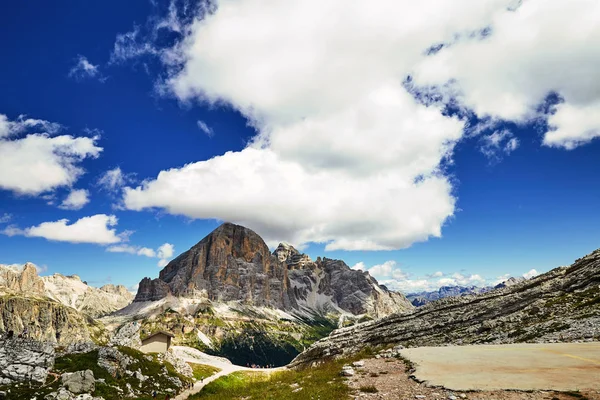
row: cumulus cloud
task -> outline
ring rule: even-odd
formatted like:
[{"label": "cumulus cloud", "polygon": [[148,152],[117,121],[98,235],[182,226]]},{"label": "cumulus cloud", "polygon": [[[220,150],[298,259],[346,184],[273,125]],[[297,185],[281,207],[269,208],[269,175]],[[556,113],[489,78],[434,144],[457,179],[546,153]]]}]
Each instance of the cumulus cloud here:
[{"label": "cumulus cloud", "polygon": [[173,244],[165,243],[158,248],[156,253],[158,258],[160,259],[157,265],[160,267],[163,267],[167,265],[169,261],[173,256],[174,252],[174,248]]},{"label": "cumulus cloud", "polygon": [[600,121],[597,114],[600,109],[600,72],[597,67],[600,62],[600,53],[589,49],[600,46],[600,31],[598,20],[600,13],[600,3],[594,0],[577,0],[566,2],[559,0],[527,0],[510,9],[497,8],[488,24],[487,34],[458,37],[433,55],[424,59],[414,71],[415,81],[422,85],[441,85],[453,81],[452,90],[459,93],[460,102],[480,116],[490,116],[518,122],[528,122],[539,117],[537,108],[551,92],[558,94],[564,101],[549,119],[550,130],[545,133],[544,144],[568,149],[587,142],[600,135]]},{"label": "cumulus cloud", "polygon": [[[79,165],[85,158],[97,158],[103,149],[95,145],[100,137],[74,137],[69,135],[53,136],[60,129],[60,125],[43,120],[29,119],[20,116],[16,121],[9,121],[6,116],[0,114],[0,189],[8,190],[21,195],[36,195],[62,187],[71,187],[85,171]],[[36,129],[43,132],[33,133],[21,138],[16,137],[29,129]]]},{"label": "cumulus cloud", "polygon": [[214,136],[214,133],[213,129],[208,126],[204,121],[198,120],[197,123],[198,128],[205,134],[210,138]]},{"label": "cumulus cloud", "polygon": [[69,210],[79,210],[83,207],[90,202],[89,197],[89,192],[84,189],[79,189],[77,190],[72,190],[59,206],[59,208]]},{"label": "cumulus cloud", "polygon": [[95,65],[89,62],[89,60],[84,56],[78,55],[76,64],[70,69],[68,76],[76,79],[95,78],[103,79],[99,69],[99,65]]},{"label": "cumulus cloud", "polygon": [[3,213],[5,214],[0,215],[0,224],[5,224],[11,221],[12,219],[12,215],[7,213]]},{"label": "cumulus cloud", "polygon": [[[377,279],[379,283],[388,287],[388,289],[398,291],[405,293],[413,293],[437,291],[440,288],[446,286],[455,286],[466,287],[475,286],[480,288],[494,286],[505,281],[511,277],[510,273],[498,276],[494,279],[489,279],[480,274],[465,274],[460,272],[450,273],[446,273],[439,271],[421,276],[415,275],[402,270],[395,260],[391,260],[369,267],[362,261],[355,264],[352,269],[365,271]],[[538,275],[537,270],[533,269],[522,275],[527,279]]]},{"label": "cumulus cloud", "polygon": [[174,245],[169,243],[165,243],[159,247],[155,250],[147,247],[143,247],[135,246],[127,244],[120,244],[112,246],[107,247],[106,251],[114,253],[125,253],[153,258],[159,258],[158,264],[159,268],[165,266],[172,257],[174,253]]},{"label": "cumulus cloud", "polygon": [[13,226],[9,226],[2,231],[3,234],[10,236],[20,235],[28,237],[40,237],[48,240],[75,243],[113,244],[121,242],[123,239],[122,235],[117,235],[115,227],[118,221],[114,215],[97,214],[97,215],[82,218],[71,224],[67,218],[52,222],[45,222],[38,225],[23,229]]},{"label": "cumulus cloud", "polygon": [[540,274],[535,270],[537,269],[531,269],[531,270],[523,274],[523,276],[525,279],[529,279],[534,277]]},{"label": "cumulus cloud", "polygon": [[[577,0],[567,3],[556,0],[491,0],[486,2],[430,0],[419,2],[385,0],[375,5],[365,0],[348,7],[340,0],[285,2],[254,0],[217,0],[211,10],[187,24],[171,9],[160,28],[175,31],[183,38],[175,46],[164,48],[143,39],[139,28],[117,38],[113,57],[122,60],[149,54],[159,56],[168,71],[159,88],[183,101],[230,105],[244,115],[258,133],[244,150],[166,170],[139,186],[124,188],[123,206],[131,210],[159,209],[193,218],[215,218],[244,224],[258,231],[269,242],[326,243],[326,250],[377,250],[400,249],[432,237],[440,237],[445,223],[454,215],[456,200],[451,181],[443,166],[452,158],[455,144],[464,137],[465,121],[444,111],[449,100],[483,120],[529,122],[541,118],[536,107],[555,91],[571,106],[580,107],[598,99],[597,54],[589,51],[589,39],[595,39],[599,31],[590,11],[599,7],[594,0]],[[481,151],[506,155],[519,147],[518,139],[499,129],[484,139]],[[574,114],[558,107],[549,124],[560,137]],[[427,102],[418,93],[428,88],[441,99]],[[595,120],[590,117],[579,123],[593,136]],[[567,34],[557,33],[555,21],[561,21]],[[335,15],[335,29],[322,15]]]}]

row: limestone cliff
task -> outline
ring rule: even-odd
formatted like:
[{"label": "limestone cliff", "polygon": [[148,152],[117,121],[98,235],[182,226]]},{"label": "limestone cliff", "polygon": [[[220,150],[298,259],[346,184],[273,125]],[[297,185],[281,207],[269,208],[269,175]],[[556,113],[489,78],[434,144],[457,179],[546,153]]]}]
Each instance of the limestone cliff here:
[{"label": "limestone cliff", "polygon": [[600,340],[600,249],[578,260],[569,267],[560,267],[529,280],[520,281],[483,294],[457,297],[450,297],[427,304],[411,313],[396,314],[374,321],[334,331],[330,336],[314,344],[296,358],[292,365],[298,366],[320,361],[324,358],[357,352],[366,346],[384,346],[400,344],[407,346],[431,346],[449,344],[536,342],[583,340]]},{"label": "limestone cliff", "polygon": [[88,285],[84,282],[76,275],[66,276],[59,274],[55,274],[50,276],[45,276],[41,278],[43,282],[45,295],[63,304],[85,313],[93,317],[99,317],[120,309],[130,304],[134,297],[124,286],[111,284],[96,288]]},{"label": "limestone cliff", "polygon": [[306,255],[300,253],[290,245],[282,244],[272,254],[263,239],[250,229],[226,222],[193,247],[169,263],[160,273],[157,279],[144,278],[140,283],[135,302],[156,301],[171,296],[204,299],[217,302],[239,301],[249,305],[271,307],[302,315],[309,315],[334,313],[367,314],[373,317],[380,317],[395,312],[411,309],[411,305],[402,294],[390,292],[367,273],[352,270],[342,261],[318,258],[315,263]]},{"label": "limestone cliff", "polygon": [[33,263],[27,263],[22,267],[3,265],[0,264],[0,294],[5,293],[28,293],[34,295],[44,295],[44,285],[37,273],[37,269]]},{"label": "limestone cliff", "polygon": [[100,288],[89,286],[76,275],[66,276],[59,274],[49,276],[39,277],[35,264],[27,263],[23,266],[16,266],[0,265],[0,295],[15,295],[39,297],[47,297],[94,317],[105,315],[129,305],[134,297],[123,285],[106,285]]},{"label": "limestone cliff", "polygon": [[15,337],[27,330],[27,337],[43,341],[54,342],[65,344],[76,342],[87,342],[92,340],[92,336],[101,332],[102,328],[93,321],[71,308],[45,298],[40,298],[10,295],[0,297],[0,332],[6,334],[12,330]]}]

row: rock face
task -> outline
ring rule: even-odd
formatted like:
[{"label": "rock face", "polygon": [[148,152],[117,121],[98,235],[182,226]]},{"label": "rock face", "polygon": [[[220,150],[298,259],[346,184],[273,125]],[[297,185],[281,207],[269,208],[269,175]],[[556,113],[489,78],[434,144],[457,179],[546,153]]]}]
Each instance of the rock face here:
[{"label": "rock face", "polygon": [[537,342],[583,340],[600,340],[600,249],[578,260],[569,267],[560,267],[540,276],[480,295],[446,298],[426,305],[408,313],[396,314],[374,321],[335,331],[327,338],[315,343],[292,362],[292,366],[306,365],[327,358],[356,352],[365,347],[382,345],[431,346],[447,344]]},{"label": "rock face", "polygon": [[47,377],[49,369],[53,367],[54,363],[54,348],[49,344],[27,339],[8,339],[6,340],[0,340],[0,385],[6,385],[20,381],[32,381],[38,384],[44,383]]},{"label": "rock face", "polygon": [[78,275],[64,276],[58,273],[50,276],[45,276],[41,278],[44,285],[44,293],[49,297],[61,303],[94,317],[99,317],[120,309],[130,304],[134,297],[124,286],[120,285],[115,286],[111,284],[97,288],[89,286],[80,279]]},{"label": "rock face", "polygon": [[65,373],[61,375],[61,381],[63,386],[72,393],[76,394],[83,393],[89,393],[95,391],[95,380],[94,376],[93,371],[89,370],[79,371],[72,373]]},{"label": "rock face", "polygon": [[63,305],[47,299],[16,296],[5,296],[0,298],[0,332],[6,332],[13,331],[15,337],[27,329],[27,337],[45,341],[55,342],[66,344],[74,342],[90,342],[90,325],[93,325],[93,321],[89,321],[77,311]]},{"label": "rock face", "polygon": [[111,284],[98,288],[89,286],[76,275],[66,276],[59,274],[49,276],[39,277],[35,265],[27,262],[23,267],[0,265],[0,295],[7,294],[43,298],[48,297],[74,309],[88,314],[93,317],[99,317],[120,309],[130,304],[134,297],[124,286]]},{"label": "rock face", "polygon": [[5,265],[0,265],[0,294],[5,293],[27,293],[33,295],[44,295],[44,284],[37,274],[37,268],[32,263],[26,263],[22,268]]},{"label": "rock face", "polygon": [[226,222],[189,250],[170,262],[160,273],[157,279],[144,278],[140,283],[135,302],[156,301],[171,296],[205,299],[217,302],[239,301],[249,305],[270,307],[305,314],[341,313],[364,314],[378,317],[413,307],[403,295],[389,291],[366,273],[352,270],[342,261],[325,259],[314,262],[306,255],[300,253],[290,245],[280,244],[272,255],[264,240],[250,229]]}]

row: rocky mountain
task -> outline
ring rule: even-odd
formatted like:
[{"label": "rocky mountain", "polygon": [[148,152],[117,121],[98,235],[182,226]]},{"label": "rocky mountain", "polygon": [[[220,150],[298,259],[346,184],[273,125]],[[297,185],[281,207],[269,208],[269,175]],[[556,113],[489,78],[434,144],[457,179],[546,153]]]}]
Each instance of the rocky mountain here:
[{"label": "rocky mountain", "polygon": [[376,318],[413,307],[402,294],[389,291],[367,273],[350,269],[343,261],[317,258],[316,262],[287,244],[280,244],[273,254],[261,237],[250,229],[225,222],[193,247],[170,262],[160,273],[157,279],[144,278],[141,282],[134,302],[157,301],[171,296],[218,302],[238,301],[248,305],[278,309],[302,316],[336,314],[366,315]]},{"label": "rocky mountain", "polygon": [[444,286],[435,291],[427,291],[416,293],[411,293],[406,295],[407,299],[416,307],[422,306],[430,302],[438,300],[443,298],[461,296],[479,294],[485,293],[495,289],[499,289],[515,285],[516,284],[525,280],[523,277],[512,277],[494,286],[487,286],[483,287],[473,286]]},{"label": "rocky mountain", "polygon": [[27,330],[26,337],[38,340],[62,344],[90,341],[103,335],[103,327],[91,318],[82,314],[71,308],[46,298],[40,297],[31,297],[14,295],[0,297],[0,331],[4,334],[12,331],[15,337]]},{"label": "rocky mountain", "polygon": [[34,264],[26,263],[22,268],[15,266],[4,265],[0,264],[0,295],[10,293],[26,293],[34,295],[44,295],[44,285],[38,276],[37,269]]},{"label": "rocky mountain", "polygon": [[35,264],[27,263],[23,267],[0,265],[0,296],[9,294],[51,299],[94,317],[105,315],[129,305],[134,297],[124,286],[110,284],[97,288],[88,285],[76,275],[66,276],[59,274],[49,276],[39,277]]},{"label": "rocky mountain", "polygon": [[460,286],[444,286],[435,291],[425,291],[417,293],[411,293],[406,295],[407,298],[414,306],[419,307],[431,302],[444,298],[484,293],[493,289],[488,287],[481,288],[476,286],[470,286],[466,287]]},{"label": "rocky mountain", "polygon": [[331,333],[329,337],[315,343],[293,361],[292,366],[311,364],[322,359],[356,352],[367,346],[430,346],[453,344],[535,342],[583,340],[600,340],[600,250],[596,250],[568,267],[559,267],[545,274],[479,295],[472,296],[450,297],[433,302],[409,312],[394,314],[382,319],[337,330]]},{"label": "rocky mountain", "polygon": [[126,306],[131,303],[134,297],[123,285],[114,285],[110,284],[97,288],[88,285],[81,281],[80,277],[76,275],[66,276],[59,274],[55,274],[50,276],[45,276],[41,278],[44,285],[44,292],[46,296],[70,307],[94,317],[98,317],[109,314]]}]

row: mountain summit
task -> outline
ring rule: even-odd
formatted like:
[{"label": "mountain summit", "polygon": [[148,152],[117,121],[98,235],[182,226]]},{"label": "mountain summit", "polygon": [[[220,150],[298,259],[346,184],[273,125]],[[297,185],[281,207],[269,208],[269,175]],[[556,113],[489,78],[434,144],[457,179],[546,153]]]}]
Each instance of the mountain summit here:
[{"label": "mountain summit", "polygon": [[253,231],[245,227],[229,223],[224,223],[191,248],[170,262],[160,273],[157,279],[143,278],[134,302],[155,301],[172,296],[223,302],[237,301],[254,306],[275,308],[298,314],[323,315],[328,313],[361,315],[366,314],[375,318],[413,308],[402,294],[389,291],[367,273],[350,269],[343,261],[318,258],[315,262],[288,244],[280,244],[272,254],[262,238]]}]

